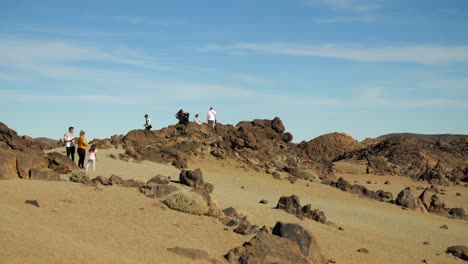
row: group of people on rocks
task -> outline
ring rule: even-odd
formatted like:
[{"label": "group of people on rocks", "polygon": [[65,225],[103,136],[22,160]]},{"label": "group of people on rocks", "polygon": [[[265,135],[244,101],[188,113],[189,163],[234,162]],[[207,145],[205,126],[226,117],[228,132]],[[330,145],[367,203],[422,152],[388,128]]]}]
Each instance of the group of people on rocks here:
[{"label": "group of people on rocks", "polygon": [[63,139],[64,145],[65,143],[67,157],[69,157],[74,163],[75,157],[75,150],[78,154],[79,159],[78,162],[78,168],[85,170],[88,174],[88,169],[91,164],[93,167],[93,171],[95,171],[97,156],[97,146],[94,144],[92,144],[88,152],[88,161],[85,168],[84,166],[86,154],[86,151],[88,147],[88,143],[85,137],[85,131],[81,130],[79,134],[81,135],[77,138],[73,135],[74,131],[74,127],[69,127],[68,132],[65,133]]},{"label": "group of people on rocks", "polygon": [[[210,131],[214,131],[214,127],[217,123],[217,114],[213,107],[210,107],[206,117],[206,121],[210,130]],[[175,118],[179,120],[178,124],[181,124],[186,125],[189,123],[190,113],[186,112],[182,109],[181,109],[175,114]],[[145,130],[150,131],[152,128],[151,119],[147,113],[145,116]],[[194,120],[193,118],[193,122],[197,123],[198,125],[202,125],[203,123],[200,119],[200,118],[199,114],[196,114]]]},{"label": "group of people on rocks", "polygon": [[[86,151],[88,147],[88,143],[85,137],[86,134],[85,131],[81,130],[77,139],[74,135],[74,127],[70,126],[68,130],[64,135],[63,139],[66,149],[66,154],[74,163],[75,159],[75,152],[77,152],[79,157],[78,164],[78,168],[85,170],[88,174],[88,169],[91,164],[94,172],[96,167],[97,153],[97,148],[96,144],[92,144],[88,152],[88,155],[86,167],[85,166]],[[214,131],[214,127],[217,123],[217,114],[213,107],[210,107],[206,117],[206,121],[208,125],[210,131]],[[189,121],[190,114],[181,109],[175,115],[178,120],[179,120],[179,124],[187,125]],[[151,117],[147,114],[145,116],[145,130],[150,131],[152,128]],[[192,121],[201,126],[203,123],[200,119],[199,114],[196,114],[194,120]]]}]

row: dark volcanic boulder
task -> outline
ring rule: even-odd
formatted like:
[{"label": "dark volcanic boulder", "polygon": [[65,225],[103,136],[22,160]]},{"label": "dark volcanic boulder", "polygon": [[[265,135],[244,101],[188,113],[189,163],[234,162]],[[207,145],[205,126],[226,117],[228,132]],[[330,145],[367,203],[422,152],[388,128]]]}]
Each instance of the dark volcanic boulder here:
[{"label": "dark volcanic boulder", "polygon": [[272,121],[271,126],[277,133],[284,133],[285,131],[285,127],[282,122],[280,118],[279,117],[275,117]]},{"label": "dark volcanic boulder", "polygon": [[59,181],[60,179],[60,175],[56,172],[49,170],[39,170],[34,168],[30,170],[30,179],[33,180],[40,180],[55,181]]},{"label": "dark volcanic boulder", "polygon": [[250,235],[253,231],[253,229],[251,223],[247,220],[242,220],[238,227],[235,230],[234,228],[234,232],[243,235]]},{"label": "dark volcanic boulder", "polygon": [[464,209],[462,208],[451,208],[448,213],[451,217],[459,219],[466,219],[466,214]]},{"label": "dark volcanic boulder", "polygon": [[432,200],[432,197],[434,194],[431,190],[430,188],[426,188],[421,194],[419,197],[423,204],[427,209],[430,208]]},{"label": "dark volcanic boulder", "polygon": [[224,208],[223,212],[226,216],[231,217],[236,219],[240,219],[241,218],[239,214],[238,213],[235,208],[231,207],[229,207],[225,209]]},{"label": "dark volcanic boulder", "polygon": [[146,185],[155,184],[169,184],[169,182],[170,182],[166,176],[160,175],[158,175],[154,177],[147,181]]},{"label": "dark volcanic boulder", "polygon": [[48,167],[53,170],[57,172],[57,173],[64,174],[70,173],[78,169],[77,165],[67,157],[57,152],[53,152],[46,155],[49,164]]},{"label": "dark volcanic boulder", "polygon": [[297,224],[293,224],[287,223],[277,222],[272,231],[272,234],[292,241],[298,245],[303,255],[309,257],[307,258],[313,262],[311,263],[322,263],[323,259],[320,248],[315,237],[309,232],[301,226]]},{"label": "dark volcanic boulder", "polygon": [[204,188],[205,183],[201,169],[197,169],[193,171],[187,170],[182,170],[180,173],[179,177],[180,183],[194,188]]},{"label": "dark volcanic boulder", "polygon": [[280,209],[285,211],[288,213],[296,215],[300,219],[306,218],[322,223],[326,223],[326,217],[323,211],[316,209],[312,210],[310,204],[306,205],[302,207],[299,200],[299,196],[293,195],[289,197],[282,196],[279,200],[276,209]]},{"label": "dark volcanic boulder", "polygon": [[447,252],[452,254],[457,257],[463,260],[468,261],[468,247],[463,245],[455,245],[457,246],[452,246],[447,248]]},{"label": "dark volcanic boulder", "polygon": [[335,182],[331,182],[330,185],[343,191],[355,194],[372,199],[373,199],[384,202],[393,202],[393,197],[392,193],[381,190],[375,191],[370,190],[366,187],[361,185],[355,184],[352,185],[346,181],[346,180],[341,177]]},{"label": "dark volcanic boulder", "polygon": [[302,207],[301,212],[301,216],[305,218],[309,218],[310,219],[318,222],[324,224],[326,223],[326,217],[323,211],[321,211],[317,209],[312,210],[310,204],[309,204]]},{"label": "dark volcanic boulder", "polygon": [[289,197],[284,196],[280,198],[277,204],[276,209],[280,209],[285,211],[289,213],[289,214],[300,215],[302,210],[302,208],[300,204],[299,197],[295,195],[293,195]]},{"label": "dark volcanic boulder", "polygon": [[291,263],[298,264],[320,264],[320,262],[316,263],[310,261],[307,257],[303,255],[298,245],[294,242],[288,239],[273,235],[263,231],[260,232],[253,238],[242,246],[233,249],[228,252],[225,257],[229,263],[236,264],[240,263],[244,264],[279,263]]},{"label": "dark volcanic boulder", "polygon": [[109,185],[122,185],[124,180],[119,176],[115,175],[112,175],[109,179]]},{"label": "dark volcanic boulder", "polygon": [[395,200],[395,204],[407,208],[420,211],[423,212],[428,212],[419,198],[414,196],[413,195],[410,188],[408,187],[407,187],[399,193],[399,194]]}]

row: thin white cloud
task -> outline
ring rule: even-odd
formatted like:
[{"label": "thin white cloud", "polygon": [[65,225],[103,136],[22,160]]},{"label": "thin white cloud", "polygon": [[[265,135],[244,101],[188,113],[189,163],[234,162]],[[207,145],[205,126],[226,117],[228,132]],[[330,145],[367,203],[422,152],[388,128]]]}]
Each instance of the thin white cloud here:
[{"label": "thin white cloud", "polygon": [[115,21],[120,22],[136,25],[143,25],[141,24],[152,25],[167,26],[182,25],[187,23],[184,19],[176,18],[152,18],[140,16],[114,16],[110,18]]},{"label": "thin white cloud", "polygon": [[339,16],[321,17],[312,19],[313,22],[321,24],[328,24],[347,23],[366,23],[373,22],[377,20],[377,17],[372,15],[367,15],[359,16],[361,15],[357,16]]},{"label": "thin white cloud", "polygon": [[270,80],[256,76],[247,74],[232,74],[231,76],[233,79],[241,81],[247,83],[257,85],[264,85],[270,84],[274,83]]},{"label": "thin white cloud", "polygon": [[83,38],[94,38],[92,39],[101,38],[115,38],[135,36],[135,34],[129,35],[131,34],[121,32],[99,31],[89,29],[67,28],[59,27],[41,26],[34,25],[30,26],[25,26],[14,28],[10,28],[16,32],[28,32],[39,33],[43,35],[65,36]]},{"label": "thin white cloud", "polygon": [[39,93],[28,91],[24,91],[13,89],[0,89],[0,95],[1,101],[16,102],[31,102],[52,103],[60,102],[64,103],[77,102],[97,103],[112,104],[134,104],[137,102],[130,99],[126,96],[104,95],[58,95]]},{"label": "thin white cloud", "polygon": [[364,13],[372,11],[383,8],[381,1],[373,0],[304,0],[304,3],[309,6],[314,6],[321,5],[329,7],[337,10],[349,12]]},{"label": "thin white cloud", "polygon": [[291,56],[316,57],[338,59],[365,62],[393,62],[423,64],[435,64],[464,63],[468,62],[468,45],[433,45],[429,44],[413,45],[389,46],[376,47],[357,45],[331,44],[325,44],[309,45],[290,43],[253,43],[246,42],[242,43],[237,43],[230,45],[210,45],[201,50],[209,51],[247,52]]}]

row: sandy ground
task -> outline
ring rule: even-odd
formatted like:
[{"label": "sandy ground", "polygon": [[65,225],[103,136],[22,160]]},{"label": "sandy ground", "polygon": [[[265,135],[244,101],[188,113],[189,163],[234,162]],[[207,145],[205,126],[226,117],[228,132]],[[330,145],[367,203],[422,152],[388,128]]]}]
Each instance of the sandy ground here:
[{"label": "sandy ground", "polygon": [[[220,260],[228,250],[249,240],[251,236],[244,237],[227,230],[214,218],[193,216],[161,208],[154,200],[145,197],[132,188],[108,187],[101,190],[67,182],[54,182],[9,180],[0,182],[0,242],[2,246],[0,259],[4,263],[198,263],[168,252],[166,248],[178,246],[205,250],[214,258]],[[318,239],[324,255],[341,263],[421,263],[423,259],[429,259],[433,263],[464,263],[443,251],[449,246],[459,244],[468,245],[468,222],[404,210],[394,205],[364,199],[321,184],[308,184],[304,181],[299,181],[295,184],[274,179],[272,176],[242,169],[234,162],[206,158],[189,162],[190,168],[201,168],[206,180],[214,184],[213,198],[223,207],[231,206],[248,215],[253,224],[273,226],[276,221],[297,222],[310,230]],[[97,169],[91,176],[108,176],[115,174],[125,178],[146,180],[160,173],[177,179],[179,170],[167,165],[146,162],[138,163],[110,159],[107,155],[121,150],[99,150]],[[309,220],[302,220],[273,208],[281,195],[297,194],[303,204],[311,203],[313,208],[320,208],[336,226],[322,224]],[[356,180],[372,189],[387,189],[396,194],[406,186],[415,186],[422,183],[414,182],[402,177],[361,175],[342,173],[349,180]],[[449,206],[461,206],[467,210],[468,187],[449,187],[445,198]],[[23,202],[28,199],[40,200],[41,208],[36,208]],[[355,251],[363,247],[369,250],[369,254],[359,253]],[[268,199],[269,205],[259,204],[260,199]],[[368,179],[379,184],[364,184]],[[445,223],[450,229],[439,229]],[[382,184],[389,178],[391,185]],[[344,231],[337,230],[337,226],[343,227]],[[454,196],[459,191],[463,196]],[[422,245],[427,240],[431,245]]]}]

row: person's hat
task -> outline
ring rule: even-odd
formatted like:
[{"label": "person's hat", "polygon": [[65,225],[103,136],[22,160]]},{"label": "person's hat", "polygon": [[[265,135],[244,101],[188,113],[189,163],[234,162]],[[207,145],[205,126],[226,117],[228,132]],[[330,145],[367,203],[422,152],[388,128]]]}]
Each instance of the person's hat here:
[{"label": "person's hat", "polygon": [[148,114],[145,114],[145,118],[148,117]]}]

